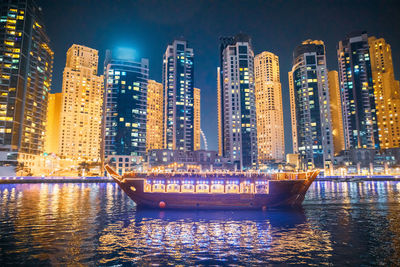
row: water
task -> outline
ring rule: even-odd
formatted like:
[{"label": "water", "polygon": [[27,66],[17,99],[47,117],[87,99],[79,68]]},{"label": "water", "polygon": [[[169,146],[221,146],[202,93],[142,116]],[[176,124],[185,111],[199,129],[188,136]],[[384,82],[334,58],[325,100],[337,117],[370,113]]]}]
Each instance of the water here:
[{"label": "water", "polygon": [[400,182],[376,182],[354,183],[316,182],[311,187],[301,210],[287,211],[137,211],[133,202],[114,184],[40,184],[0,185],[0,265],[114,265],[118,264],[131,265],[263,265],[296,264],[353,266],[358,265],[400,265]]}]

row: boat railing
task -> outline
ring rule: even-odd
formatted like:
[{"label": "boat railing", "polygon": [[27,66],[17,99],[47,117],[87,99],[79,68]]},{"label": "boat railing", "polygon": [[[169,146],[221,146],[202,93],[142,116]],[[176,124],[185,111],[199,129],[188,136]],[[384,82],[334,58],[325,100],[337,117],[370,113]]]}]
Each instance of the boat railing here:
[{"label": "boat railing", "polygon": [[198,179],[214,179],[246,178],[255,179],[278,180],[307,180],[314,173],[311,171],[309,172],[280,172],[271,174],[257,173],[240,172],[224,173],[215,173],[211,172],[197,173],[188,172],[184,173],[166,173],[150,172],[136,173],[132,172],[126,173],[121,177],[126,178],[157,178],[170,179],[189,178],[197,180]]}]

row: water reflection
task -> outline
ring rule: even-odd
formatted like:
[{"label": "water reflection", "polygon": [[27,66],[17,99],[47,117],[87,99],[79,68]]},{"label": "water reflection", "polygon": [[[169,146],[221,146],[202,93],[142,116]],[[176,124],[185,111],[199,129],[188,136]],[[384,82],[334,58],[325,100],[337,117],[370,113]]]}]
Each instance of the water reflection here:
[{"label": "water reflection", "polygon": [[[243,263],[254,264],[269,261],[269,262],[296,261],[295,256],[304,253],[307,258],[329,256],[330,247],[329,233],[312,227],[306,221],[305,212],[301,210],[284,212],[276,211],[266,213],[258,212],[213,212],[201,211],[197,212],[151,211],[137,211],[133,219],[126,225],[120,221],[108,226],[99,240],[99,252],[108,256],[113,251],[113,257],[102,259],[101,264],[114,264],[121,258],[130,258],[134,263],[141,264],[154,263],[165,264],[170,261],[180,264],[221,264],[225,262],[238,261]],[[162,254],[164,257],[155,257]],[[322,246],[325,251],[320,251]]]},{"label": "water reflection", "polygon": [[332,182],[317,182],[312,185],[301,210],[246,211],[137,211],[134,203],[113,184],[46,184],[0,185],[0,265],[26,264],[76,265],[80,264],[101,265],[112,265],[120,263],[140,265],[149,264],[223,265],[228,264],[312,264],[318,265],[345,264],[349,265],[370,264],[395,265],[400,262],[400,210],[399,197],[400,183],[393,182],[342,183]]}]

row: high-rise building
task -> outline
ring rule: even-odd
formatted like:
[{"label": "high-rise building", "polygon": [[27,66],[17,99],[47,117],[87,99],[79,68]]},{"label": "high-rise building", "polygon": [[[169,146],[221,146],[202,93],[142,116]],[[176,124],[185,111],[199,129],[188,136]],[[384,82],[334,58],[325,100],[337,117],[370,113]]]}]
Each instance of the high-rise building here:
[{"label": "high-rise building", "polygon": [[201,115],[200,117],[201,112],[201,108],[200,104],[201,102],[201,98],[200,94],[201,90],[198,88],[194,88],[194,121],[193,125],[194,129],[194,150],[200,150],[201,146],[200,140],[201,124]]},{"label": "high-rise building", "polygon": [[167,149],[193,151],[194,149],[194,106],[194,56],[193,49],[188,47],[187,42],[182,40],[175,40],[172,44],[168,45],[163,58],[163,75],[164,97],[164,145]]},{"label": "high-rise building", "polygon": [[[124,58],[113,51],[114,55],[108,50],[106,54],[105,67],[105,95],[103,131],[103,161],[114,163],[119,174],[131,170],[141,163],[146,155],[146,148],[147,96],[149,73],[149,64],[148,59],[143,59],[136,61],[132,58]],[[159,86],[152,82],[150,83],[156,87]],[[159,91],[159,88],[152,88]]]},{"label": "high-rise building", "polygon": [[385,149],[389,148],[400,147],[400,89],[398,83],[395,79],[392,59],[391,46],[382,38],[368,37],[372,76],[375,99],[379,138],[380,144],[380,148]]},{"label": "high-rise building", "polygon": [[338,73],[337,71],[329,71],[328,74],[329,93],[330,101],[331,123],[332,132],[334,149],[334,154],[337,155],[345,149],[344,142],[344,138],[342,112],[342,106],[340,93]]},{"label": "high-rise building", "polygon": [[47,119],[45,137],[45,153],[51,153],[58,154],[58,147],[60,139],[60,121],[61,117],[62,99],[62,93],[50,93],[48,96],[48,100]]},{"label": "high-rise building", "polygon": [[53,52],[49,47],[50,42],[43,23],[41,10],[33,0],[6,0],[0,2],[0,11],[1,15],[0,24],[0,166],[4,164],[16,165],[17,159],[28,167],[35,160],[36,156],[42,154],[44,150],[44,135],[46,124],[47,103],[52,79]]},{"label": "high-rise building", "polygon": [[296,102],[295,93],[295,89],[293,79],[293,73],[290,71],[288,74],[289,91],[290,95],[290,104],[291,118],[292,138],[292,146],[293,154],[297,154],[299,153],[298,148],[297,126],[296,108],[296,105],[295,100]]},{"label": "high-rise building", "polygon": [[223,155],[223,135],[222,116],[222,104],[223,106],[222,99],[222,95],[221,86],[222,86],[221,82],[220,67],[217,67],[217,109],[218,117],[217,121],[218,125],[218,155],[221,156]]},{"label": "high-rise building", "polygon": [[345,39],[339,42],[337,52],[339,67],[339,73],[343,114],[343,122],[345,142],[346,149],[359,148],[379,148],[379,143],[378,128],[376,116],[375,99],[372,79],[370,57],[369,52],[368,37],[366,32],[360,32],[349,34]]},{"label": "high-rise building", "polygon": [[279,60],[278,56],[270,52],[263,52],[255,56],[254,61],[255,89],[255,99],[257,123],[257,132],[258,160],[259,164],[265,164],[274,161],[283,161],[285,156],[284,133],[281,84],[280,81],[279,64]]},{"label": "high-rise building", "polygon": [[303,169],[312,168],[323,168],[331,170],[333,155],[333,146],[331,126],[330,104],[328,82],[328,73],[326,65],[325,47],[323,41],[313,40],[306,40],[294,50],[292,71],[289,74],[289,81],[291,96],[291,101],[292,121],[295,117],[296,124],[292,125],[293,139],[298,139],[294,143],[294,149],[295,153],[299,153]]},{"label": "high-rise building", "polygon": [[163,88],[162,84],[157,82],[153,80],[148,80],[147,93],[147,122],[146,127],[147,131],[146,136],[146,151],[154,149],[163,149],[163,117],[164,113],[163,106]]},{"label": "high-rise building", "polygon": [[101,129],[103,96],[103,76],[97,76],[98,58],[98,51],[88,47],[74,44],[68,49],[66,63],[63,74],[62,97],[62,106],[60,123],[60,139],[58,153],[61,157],[83,162],[84,161],[95,162],[100,160]]},{"label": "high-rise building", "polygon": [[225,37],[221,38],[220,51],[221,61],[220,74],[221,106],[221,110],[222,128],[223,136],[222,140],[223,148],[223,156],[227,158],[238,167],[242,169],[253,168],[257,166],[257,143],[256,114],[254,88],[254,53],[252,49],[251,41],[250,37],[244,34],[239,34],[233,37]]}]

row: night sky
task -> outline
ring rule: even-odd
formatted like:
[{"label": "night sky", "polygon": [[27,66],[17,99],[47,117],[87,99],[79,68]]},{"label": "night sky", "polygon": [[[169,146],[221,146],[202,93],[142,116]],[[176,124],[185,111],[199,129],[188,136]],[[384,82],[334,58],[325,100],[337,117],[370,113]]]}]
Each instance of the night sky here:
[{"label": "night sky", "polygon": [[219,64],[219,37],[233,35],[239,32],[247,33],[251,36],[255,54],[268,50],[279,56],[284,110],[286,152],[291,152],[290,106],[287,72],[291,70],[292,54],[294,48],[306,39],[316,39],[325,41],[327,56],[327,65],[330,70],[337,70],[336,45],[348,32],[366,30],[370,36],[383,37],[392,47],[396,79],[400,79],[400,1],[238,1],[160,1],[146,0],[140,1],[106,0],[37,0],[43,10],[45,27],[51,40],[51,46],[55,54],[54,60],[52,92],[61,92],[62,74],[65,64],[66,52],[72,44],[80,44],[99,50],[100,59],[98,72],[102,75],[105,50],[121,47],[135,49],[137,58],[148,58],[150,62],[150,78],[161,83],[162,57],[167,45],[176,38],[184,37],[195,52],[195,87],[201,88],[201,126],[207,138],[210,149],[218,149],[217,138],[216,69]]}]

